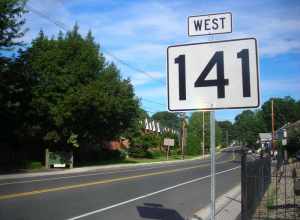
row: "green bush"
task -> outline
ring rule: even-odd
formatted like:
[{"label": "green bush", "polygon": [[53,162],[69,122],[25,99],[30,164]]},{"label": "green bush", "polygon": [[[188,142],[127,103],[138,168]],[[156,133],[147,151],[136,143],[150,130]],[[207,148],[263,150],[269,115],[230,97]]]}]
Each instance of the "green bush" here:
[{"label": "green bush", "polygon": [[163,156],[164,154],[165,156],[164,152],[163,152],[156,150],[151,152],[152,158],[159,158]]},{"label": "green bush", "polygon": [[31,161],[26,164],[26,169],[41,169],[43,166],[41,162],[39,161]]},{"label": "green bush", "polygon": [[132,139],[130,148],[129,149],[129,154],[131,157],[142,158],[153,158],[153,156],[151,152],[148,150],[151,148],[159,146],[160,142],[160,138],[157,135],[153,134],[142,134],[137,136]]}]

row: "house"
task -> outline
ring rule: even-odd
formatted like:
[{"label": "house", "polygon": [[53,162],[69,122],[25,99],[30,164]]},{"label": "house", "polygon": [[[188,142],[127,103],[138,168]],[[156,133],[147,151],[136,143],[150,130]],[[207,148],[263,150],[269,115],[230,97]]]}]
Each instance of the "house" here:
[{"label": "house", "polygon": [[123,137],[119,137],[121,138],[118,140],[108,141],[104,143],[104,147],[109,150],[115,150],[128,149],[129,147],[129,140]]},{"label": "house", "polygon": [[264,150],[271,149],[272,143],[272,133],[259,133],[259,141],[261,145],[261,148]]}]

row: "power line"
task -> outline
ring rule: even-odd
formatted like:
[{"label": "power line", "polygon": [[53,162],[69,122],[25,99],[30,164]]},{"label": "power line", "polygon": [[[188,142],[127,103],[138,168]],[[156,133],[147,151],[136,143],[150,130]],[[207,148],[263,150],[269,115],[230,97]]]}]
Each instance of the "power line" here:
[{"label": "power line", "polygon": [[[102,48],[103,52],[108,55],[112,57],[115,60],[125,66],[137,72],[139,72],[152,79],[162,84],[163,85],[165,85],[165,82],[161,80],[155,78],[145,71],[138,68],[117,57],[117,56],[107,50],[103,47]],[[26,7],[31,11],[42,17],[47,20],[54,24],[62,29],[67,32],[70,30],[64,23],[53,19],[48,15],[40,11],[35,9],[29,5],[27,3]]]},{"label": "power line", "polygon": [[153,80],[154,80],[162,84],[163,85],[165,85],[165,82],[162,80],[157,79],[152,76],[148,73],[126,62],[115,56],[115,55],[108,51],[104,48],[102,46],[103,51],[114,59],[118,62],[137,72],[139,72],[145,75]]},{"label": "power line", "polygon": [[140,99],[143,101],[145,101],[151,103],[157,104],[163,106],[167,106],[165,104],[154,101],[148,99],[142,98]]},{"label": "power line", "polygon": [[41,17],[42,17],[47,20],[51,22],[62,29],[66,31],[69,31],[68,27],[63,23],[52,19],[51,17],[44,13],[31,7],[30,5],[26,4],[26,6],[28,9],[29,10],[35,13]]}]

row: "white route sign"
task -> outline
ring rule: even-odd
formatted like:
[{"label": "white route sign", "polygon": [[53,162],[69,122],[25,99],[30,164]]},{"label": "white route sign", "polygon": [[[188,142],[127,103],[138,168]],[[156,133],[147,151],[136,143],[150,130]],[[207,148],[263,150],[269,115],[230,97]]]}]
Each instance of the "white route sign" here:
[{"label": "white route sign", "polygon": [[194,36],[207,35],[214,34],[231,33],[232,31],[232,15],[229,11],[225,13],[214,14],[195,16],[189,16],[188,19],[188,35],[190,36]]},{"label": "white route sign", "polygon": [[164,146],[174,146],[175,143],[174,139],[166,138],[164,138]]},{"label": "white route sign", "polygon": [[167,73],[168,107],[170,111],[206,110],[240,108],[254,108],[260,105],[258,64],[257,43],[255,38],[240,39],[190,44],[169,46],[167,50]]}]

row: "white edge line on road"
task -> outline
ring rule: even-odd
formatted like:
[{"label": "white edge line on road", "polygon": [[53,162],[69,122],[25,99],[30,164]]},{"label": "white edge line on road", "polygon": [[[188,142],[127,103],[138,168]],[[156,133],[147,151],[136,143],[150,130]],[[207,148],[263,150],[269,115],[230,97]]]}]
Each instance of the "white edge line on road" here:
[{"label": "white edge line on road", "polygon": [[[84,214],[70,218],[66,219],[69,220],[74,220],[83,218],[97,213],[103,212],[116,207],[133,202],[137,200],[152,196],[160,193],[168,191],[175,188],[202,180],[210,177],[212,175],[208,175],[203,177],[198,178],[185,182],[179,184],[166,188],[150,193],[142,196],[138,197],[122,202],[116,204],[103,208],[99,209],[94,211],[88,212]],[[240,166],[238,166],[227,170],[216,173],[216,175],[232,171],[240,168]]]},{"label": "white edge line on road", "polygon": [[[170,167],[176,166],[179,164],[167,164],[163,165],[159,165],[152,167],[146,167],[134,169],[125,170],[117,171],[112,171],[104,172],[106,171],[101,172],[86,174],[72,175],[63,177],[59,177],[47,178],[37,179],[21,181],[17,181],[0,183],[0,186],[10,185],[17,184],[30,183],[35,182],[39,182],[55,180],[74,178],[91,176],[95,176],[100,175],[98,176],[105,175],[113,174],[126,173],[135,172],[147,170],[151,170],[159,168]],[[203,162],[209,162],[205,160],[201,160],[201,165],[202,163]],[[57,174],[60,175],[65,175],[63,174]]]},{"label": "white edge line on road", "polygon": [[[117,174],[125,171],[115,171],[107,172],[103,171],[105,172],[100,172],[88,174],[70,175],[71,176],[61,177],[46,178],[29,180],[21,181],[16,181],[0,183],[0,186],[28,183],[35,182],[39,182],[55,180],[73,178],[89,176],[103,175],[110,174]],[[204,160],[200,158],[189,159],[191,160],[181,161],[164,161],[168,164],[161,164],[160,162],[156,162],[147,164],[139,164],[142,166],[146,166],[153,165],[156,167],[146,167],[139,169],[129,170],[124,172],[134,172],[137,171],[149,170],[159,168],[177,166],[178,164],[176,163],[185,162],[189,162],[197,160],[200,160],[200,162],[206,162],[209,160]],[[65,175],[69,173],[60,173],[58,174],[52,174],[55,175]],[[220,153],[227,149],[232,147],[230,147],[222,149],[219,153]],[[120,167],[123,168],[131,168],[129,167]],[[1,174],[0,176],[0,181],[1,179]],[[136,164],[131,164],[134,165],[138,165]],[[44,176],[39,176],[42,177]],[[26,178],[28,177],[23,177]]]},{"label": "white edge line on road", "polygon": [[[176,166],[179,164],[167,164],[163,165],[154,165],[154,167],[146,167],[135,169],[118,171],[102,172],[100,172],[88,174],[70,175],[71,176],[60,177],[46,178],[29,180],[21,181],[16,181],[0,183],[0,186],[4,186],[8,185],[19,184],[27,183],[38,182],[48,181],[55,180],[65,179],[92,176],[113,174],[124,173],[135,172],[139,171],[150,170],[158,168],[169,167]],[[199,159],[202,165],[202,162],[208,162],[207,160],[203,160]],[[65,175],[63,174],[57,174],[60,175]],[[187,161],[185,162],[189,162],[191,161]]]},{"label": "white edge line on road", "polygon": [[[175,164],[167,164],[167,165],[151,167],[147,167],[139,169],[125,170],[120,171],[102,172],[93,173],[89,174],[73,175],[62,177],[45,178],[41,179],[37,179],[21,181],[8,182],[0,183],[0,186],[10,185],[17,184],[30,183],[35,182],[39,182],[55,180],[74,178],[92,176],[114,174],[132,172],[141,171],[154,169],[159,168],[167,167],[176,166]],[[57,174],[60,175],[62,174]]]}]

